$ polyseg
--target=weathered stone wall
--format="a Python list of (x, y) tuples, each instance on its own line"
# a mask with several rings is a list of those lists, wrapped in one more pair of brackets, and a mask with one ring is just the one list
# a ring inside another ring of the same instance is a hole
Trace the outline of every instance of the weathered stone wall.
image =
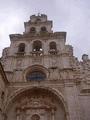
[(4, 114), (5, 116), (4, 111), (5, 100), (7, 99), (7, 90), (8, 92), (6, 85), (7, 87), (8, 81), (5, 74), (2, 66), (0, 62), (0, 120), (4, 120)]

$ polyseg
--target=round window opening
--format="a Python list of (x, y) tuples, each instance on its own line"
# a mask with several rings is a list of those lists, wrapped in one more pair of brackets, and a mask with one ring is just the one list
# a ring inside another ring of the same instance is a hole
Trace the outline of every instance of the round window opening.
[(44, 72), (40, 71), (39, 71), (35, 70), (37, 71), (32, 71), (27, 74), (26, 77), (26, 78), (28, 81), (33, 80), (39, 80), (37, 81), (41, 80), (45, 80), (46, 78), (46, 74)]
[(36, 114), (34, 114), (33, 116), (32, 114), (31, 120), (40, 120), (40, 116)]

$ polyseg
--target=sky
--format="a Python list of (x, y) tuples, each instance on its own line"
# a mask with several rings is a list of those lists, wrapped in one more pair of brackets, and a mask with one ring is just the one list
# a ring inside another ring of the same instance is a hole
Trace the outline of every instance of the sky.
[(53, 20), (53, 31), (63, 31), (67, 32), (67, 40), (66, 44), (69, 44), (73, 46), (74, 52), (74, 56), (79, 57), (77, 58), (81, 59), (83, 54), (88, 54), (90, 57), (90, 0), (4, 0), (0, 0), (0, 57), (2, 54), (2, 50), (6, 47), (10, 46), (10, 43), (9, 34), (23, 33), (24, 31), (24, 22), (28, 21), (29, 20), (31, 15), (35, 14), (37, 15), (38, 13), (45, 14), (47, 15), (49, 20)]

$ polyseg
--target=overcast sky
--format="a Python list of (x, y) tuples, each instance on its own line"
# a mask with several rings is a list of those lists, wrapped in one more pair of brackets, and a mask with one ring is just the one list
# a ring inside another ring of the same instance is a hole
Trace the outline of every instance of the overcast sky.
[(67, 44), (69, 44), (73, 46), (74, 48), (74, 55), (80, 59), (82, 55), (84, 53), (89, 55), (90, 58), (90, 1), (90, 0), (0, 0), (0, 55), (1, 57), (2, 49), (9, 46), (10, 45), (9, 34), (19, 33), (23, 33), (24, 31), (24, 22), (29, 20), (30, 15), (39, 13), (46, 14), (47, 14), (48, 18), (48, 19), (53, 20), (53, 30), (56, 31), (66, 31), (67, 33)]

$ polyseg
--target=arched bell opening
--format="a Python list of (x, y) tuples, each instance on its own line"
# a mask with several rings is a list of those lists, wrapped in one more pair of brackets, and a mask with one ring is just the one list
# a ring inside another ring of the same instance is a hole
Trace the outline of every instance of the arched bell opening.
[(53, 41), (49, 43), (49, 53), (52, 54), (57, 54), (57, 47), (56, 42)]
[(33, 42), (33, 51), (42, 51), (42, 42), (37, 40)]
[(47, 32), (47, 30), (45, 26), (41, 27), (41, 32)]
[(21, 52), (19, 53), (24, 52), (25, 52), (25, 43), (20, 43), (18, 47), (18, 52)]
[(31, 27), (30, 29), (30, 33), (36, 33), (36, 28), (35, 27)]

